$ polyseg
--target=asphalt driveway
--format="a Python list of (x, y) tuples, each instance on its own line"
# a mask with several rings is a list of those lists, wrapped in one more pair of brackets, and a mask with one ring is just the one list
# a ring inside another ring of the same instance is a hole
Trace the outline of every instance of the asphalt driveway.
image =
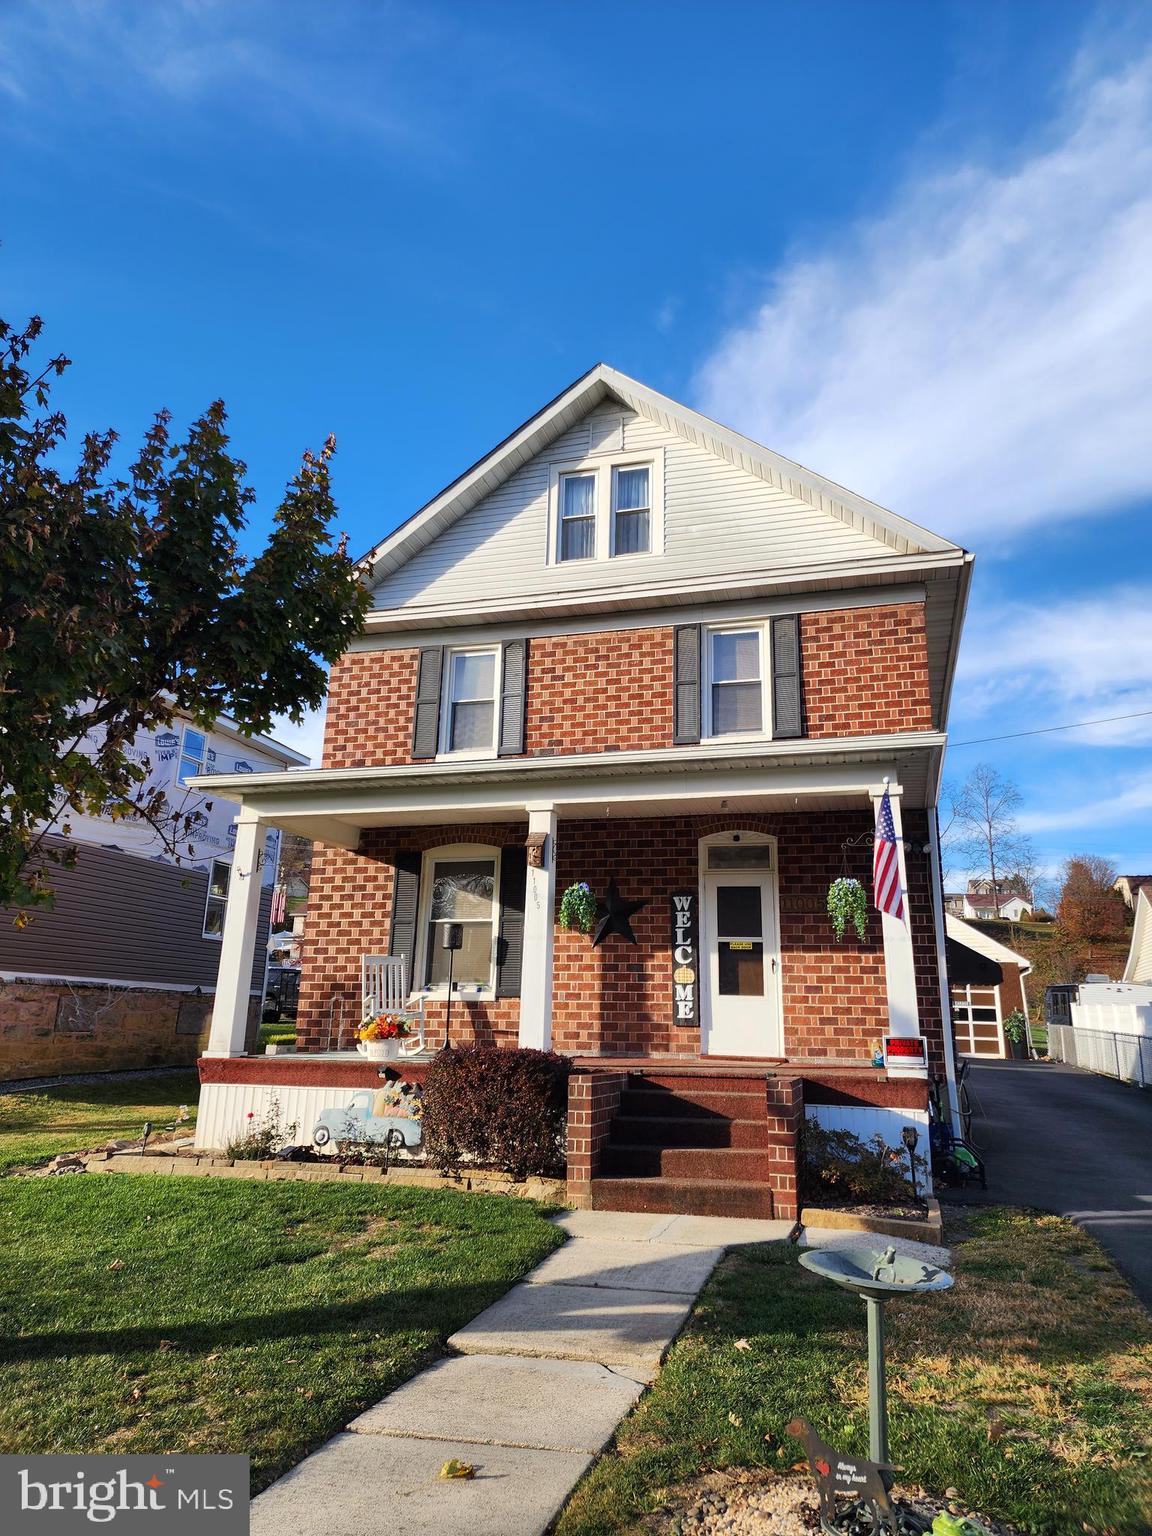
[(1035, 1207), (1071, 1217), (1107, 1249), (1145, 1303), (1152, 1309), (1152, 1093), (1061, 1064), (998, 1061), (973, 1064), (968, 1081), (974, 1107), (973, 1136), (988, 1166), (988, 1191), (969, 1190), (957, 1198)]

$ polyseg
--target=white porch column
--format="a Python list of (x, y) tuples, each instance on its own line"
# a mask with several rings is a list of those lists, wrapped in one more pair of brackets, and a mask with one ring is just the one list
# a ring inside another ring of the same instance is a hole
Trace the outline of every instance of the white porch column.
[[(896, 1036), (916, 1037), (921, 1034), (918, 1008), (903, 835), (899, 786), (888, 785), (894, 830), (904, 917), (897, 918), (885, 913), (881, 913), (888, 1009), (888, 1034)], [(874, 818), (878, 811), (885, 785), (871, 790)]]
[(519, 1032), (519, 1046), (546, 1050), (551, 1049), (552, 1027), (552, 994), (555, 894), (555, 842), (557, 821), (553, 805), (549, 802), (528, 805), (529, 820), (528, 825), (529, 837), (545, 835), (542, 866), (527, 865), (526, 880)]
[(242, 811), (237, 819), (237, 833), (229, 880), (228, 895), (221, 946), (220, 962), (210, 1034), (205, 1056), (224, 1057), (244, 1055), (264, 860), (264, 847), (267, 828), (253, 813)]

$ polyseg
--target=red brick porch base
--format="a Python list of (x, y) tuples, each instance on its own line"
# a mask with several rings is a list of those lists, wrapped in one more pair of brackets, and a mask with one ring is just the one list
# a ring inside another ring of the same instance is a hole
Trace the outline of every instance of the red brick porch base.
[(569, 1078), (566, 1158), (568, 1203), (575, 1208), (589, 1208), (591, 1204), (591, 1182), (598, 1169), (602, 1150), (608, 1139), (612, 1122), (619, 1109), (625, 1078), (623, 1071), (591, 1071), (576, 1069)]

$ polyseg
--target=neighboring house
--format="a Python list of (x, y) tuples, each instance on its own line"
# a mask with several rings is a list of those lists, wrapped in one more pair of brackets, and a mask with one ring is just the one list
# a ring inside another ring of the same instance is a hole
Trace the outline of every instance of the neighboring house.
[(1152, 875), (1120, 875), (1115, 879), (1113, 887), (1121, 896), (1130, 911), (1136, 911), (1138, 893), (1141, 887), (1147, 886), (1152, 887)]
[[(375, 1080), (376, 1066), (349, 1054), (360, 1015), (362, 957), (391, 952), (423, 998), (433, 1040), (446, 1029), (447, 927), (459, 924), (453, 1039), (554, 1049), (574, 1055), (568, 1166), (571, 1198), (601, 1206), (791, 1214), (796, 1208), (796, 1132), (802, 1113), (897, 1141), (906, 1121), (926, 1129), (927, 1073), (952, 1074), (936, 814), (946, 721), (972, 557), (964, 550), (601, 365), (578, 380), (374, 548), (361, 565), (374, 605), (349, 652), (332, 668), (323, 767), (294, 775), (210, 776), (202, 787), (243, 802), (236, 858), (245, 859), (270, 826), (315, 838), (295, 1059), (247, 1059), (241, 993), (252, 959), (251, 914), (230, 909), (210, 1048), (202, 1065), (200, 1144), (216, 1144), (273, 1091), (301, 1125)], [(873, 827), (888, 783), (906, 901), (902, 917), (869, 911), (866, 938), (835, 940), (826, 910), (829, 883), (849, 872), (871, 885)], [(600, 947), (555, 922), (561, 892), (583, 880), (612, 905), (617, 927)], [(887, 1068), (872, 1065), (883, 1038), (893, 1036)]]
[(949, 913), (946, 918), (947, 966), (952, 1008), (952, 1026), (956, 1051), (963, 1055), (1006, 1057), (1013, 1054), (1003, 1028), (1007, 1016), (1017, 1009), (1027, 1015), (1028, 1007), (1024, 979), (1032, 969), (1030, 961), (978, 929)]
[[(55, 906), (32, 913), (27, 928), (15, 928), (8, 913), (0, 928), (0, 1081), (53, 1073), (193, 1062), (203, 1043), (219, 965), (234, 846), (237, 803), (190, 787), (195, 775), (207, 771), (260, 776), (308, 761), (272, 740), (246, 737), (224, 719), (210, 731), (178, 719), (170, 729), (139, 733), (130, 753), (148, 768), (146, 785), (163, 788), (172, 813), (193, 818), (176, 860), (155, 828), (143, 819), (66, 815), (57, 822), (69, 835), (50, 839), (57, 848), (71, 841), (77, 852), (75, 868), (52, 867)], [(279, 831), (270, 828), (264, 841), (257, 920), (258, 947), (245, 978), (249, 1017), (255, 1029), (264, 982), (263, 953), (277, 860)]]
[(1152, 984), (1152, 878), (1142, 877), (1142, 882), (1134, 894), (1135, 918), (1133, 926), (1129, 954), (1121, 980), (1126, 983)]
[(971, 883), (965, 892), (945, 892), (944, 902), (946, 912), (961, 918), (969, 919), (1021, 921), (1025, 917), (1031, 915), (1033, 908), (1031, 899), (1008, 893), (997, 894), (986, 888), (983, 884)]

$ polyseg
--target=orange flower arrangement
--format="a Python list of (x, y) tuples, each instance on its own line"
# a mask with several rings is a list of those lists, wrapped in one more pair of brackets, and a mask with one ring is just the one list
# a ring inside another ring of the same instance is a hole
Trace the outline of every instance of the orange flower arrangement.
[(408, 1038), (413, 1032), (409, 1022), (400, 1015), (383, 1013), (365, 1019), (359, 1031), (359, 1038), (365, 1042)]

